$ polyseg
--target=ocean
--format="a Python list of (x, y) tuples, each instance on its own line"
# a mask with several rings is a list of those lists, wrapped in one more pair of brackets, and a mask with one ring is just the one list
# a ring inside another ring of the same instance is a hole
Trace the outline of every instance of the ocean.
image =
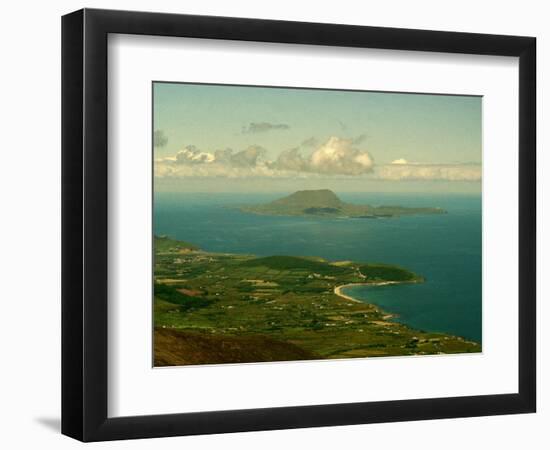
[(332, 219), (297, 217), (260, 216), (239, 211), (238, 205), (263, 203), (285, 196), (289, 193), (267, 194), (218, 194), (156, 193), (154, 203), (154, 231), (156, 235), (166, 235), (195, 244), (207, 251), (252, 254), (260, 256), (276, 255), (319, 256), (331, 260), (349, 260), (365, 262), (377, 262), (400, 265), (425, 277), (426, 283), (375, 287), (357, 286), (346, 288), (345, 293), (359, 300), (378, 305), (384, 310), (398, 315), (397, 320), (419, 330), (443, 332), (464, 337), (482, 343), (481, 195), (456, 194), (336, 193), (343, 201), (359, 204), (440, 207), (447, 210), (449, 214), (373, 219)]

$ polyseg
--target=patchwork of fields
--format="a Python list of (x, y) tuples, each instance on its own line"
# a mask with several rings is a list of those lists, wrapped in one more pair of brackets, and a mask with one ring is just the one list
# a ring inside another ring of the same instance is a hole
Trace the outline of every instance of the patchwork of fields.
[(154, 298), (155, 366), (232, 363), (272, 361), (475, 352), (481, 351), (480, 344), (458, 337), (411, 329), (399, 323), (389, 314), (372, 305), (341, 297), (334, 292), (336, 287), (349, 283), (423, 282), (423, 278), (401, 267), (348, 261), (332, 262), (313, 257), (274, 256), (259, 258), (255, 256), (204, 252), (194, 245), (164, 237), (155, 237)]

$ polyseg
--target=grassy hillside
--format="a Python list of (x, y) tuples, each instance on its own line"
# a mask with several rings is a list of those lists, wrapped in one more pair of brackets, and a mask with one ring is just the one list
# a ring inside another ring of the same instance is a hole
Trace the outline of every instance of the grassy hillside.
[(186, 242), (173, 239), (167, 236), (154, 236), (154, 246), (155, 252), (176, 252), (182, 250), (190, 250), (195, 251), (200, 248), (192, 244)]
[(154, 333), (154, 366), (168, 366), (211, 363), (219, 364), (224, 363), (242, 363), (262, 361), (286, 361), (319, 359), (317, 355), (288, 342), (282, 342), (262, 335), (236, 336), (217, 336), (204, 333), (155, 328)]
[(419, 276), (413, 272), (397, 266), (382, 264), (362, 264), (358, 266), (360, 271), (368, 280), (375, 281), (391, 280), (400, 282), (413, 281), (425, 281), (424, 278)]
[(155, 283), (154, 286), (154, 294), (155, 298), (171, 304), (178, 305), (180, 311), (205, 307), (212, 302), (199, 296), (194, 296), (188, 295), (173, 287), (165, 284)]
[(335, 266), (328, 263), (308, 258), (289, 256), (270, 256), (268, 257), (256, 258), (245, 261), (240, 265), (244, 267), (264, 267), (277, 270), (282, 270), (286, 271), (291, 270), (305, 270), (314, 273), (334, 275), (338, 275), (347, 273), (351, 270), (348, 268)]

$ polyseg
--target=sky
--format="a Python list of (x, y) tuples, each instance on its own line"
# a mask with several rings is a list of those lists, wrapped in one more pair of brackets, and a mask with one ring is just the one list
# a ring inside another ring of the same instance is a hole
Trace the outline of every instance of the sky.
[(154, 82), (153, 87), (153, 138), (155, 189), (159, 191), (286, 191), (301, 189), (329, 188), (338, 191), (414, 192), (481, 192), (482, 97), (309, 89), (299, 89)]

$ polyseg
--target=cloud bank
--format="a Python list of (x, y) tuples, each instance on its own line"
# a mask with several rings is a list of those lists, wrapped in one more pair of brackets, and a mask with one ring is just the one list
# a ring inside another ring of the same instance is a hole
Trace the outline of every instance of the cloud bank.
[(438, 181), (480, 181), (482, 176), (481, 165), (477, 164), (432, 164), (410, 163), (403, 159), (398, 159), (387, 165), (378, 166), (375, 171), (374, 178), (382, 180), (397, 181), (421, 181), (425, 180)]
[[(481, 166), (477, 164), (428, 164), (409, 162), (402, 158), (394, 160), (391, 164), (377, 165), (369, 152), (359, 147), (356, 139), (349, 139), (332, 136), (322, 144), (309, 140), (298, 147), (281, 152), (275, 160), (267, 160), (267, 151), (259, 145), (253, 145), (239, 151), (228, 148), (211, 152), (201, 150), (192, 145), (185, 146), (173, 156), (155, 159), (155, 177), (217, 177), (233, 178), (256, 177), (281, 178), (334, 177), (363, 177), (370, 180), (407, 181), (432, 180), (457, 181), (479, 181), (481, 177)], [(305, 153), (304, 149), (311, 147), (309, 152)]]
[(227, 177), (244, 177), (257, 176), (280, 177), (318, 175), (359, 175), (372, 172), (374, 164), (372, 157), (368, 152), (354, 147), (353, 140), (340, 138), (333, 136), (308, 155), (304, 156), (299, 148), (290, 149), (281, 153), (275, 161), (266, 160), (266, 150), (256, 144), (236, 153), (231, 149), (217, 150), (213, 152), (202, 151), (192, 145), (186, 146), (173, 156), (162, 158), (155, 160), (155, 175), (159, 177), (177, 176), (192, 177), (202, 176)]
[(349, 139), (344, 139), (333, 136), (315, 150), (307, 157), (303, 157), (298, 148), (292, 149), (281, 153), (277, 160), (269, 165), (276, 170), (303, 172), (332, 175), (357, 175), (371, 172), (374, 164), (372, 158), (368, 152), (357, 149), (353, 145), (353, 141)]

